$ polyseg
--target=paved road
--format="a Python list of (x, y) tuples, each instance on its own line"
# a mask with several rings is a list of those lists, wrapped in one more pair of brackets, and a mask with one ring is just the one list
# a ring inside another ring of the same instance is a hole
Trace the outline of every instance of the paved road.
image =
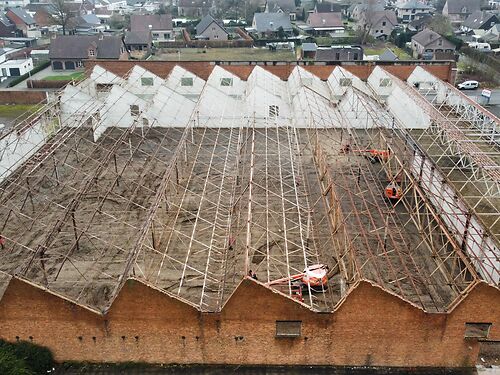
[(481, 96), (482, 89), (472, 90), (463, 90), (462, 92), (477, 102), (482, 105), (498, 117), (500, 117), (500, 89), (498, 88), (492, 90), (492, 94), (490, 100), (488, 105), (487, 103), (487, 99)]

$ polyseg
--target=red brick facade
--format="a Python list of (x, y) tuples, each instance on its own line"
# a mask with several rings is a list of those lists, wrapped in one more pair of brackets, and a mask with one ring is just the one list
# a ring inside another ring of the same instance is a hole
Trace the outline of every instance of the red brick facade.
[[(500, 340), (500, 324), (499, 320), (500, 290), (485, 284), (477, 284), (467, 297), (449, 313), (426, 313), (376, 286), (364, 281), (359, 283), (332, 313), (316, 313), (296, 302), (273, 291), (250, 279), (245, 279), (226, 303), (221, 313), (203, 313), (187, 303), (133, 280), (127, 282), (106, 314), (90, 311), (20, 280), (12, 279), (0, 302), (0, 337), (11, 341), (28, 340), (49, 347), (60, 362), (65, 360), (103, 362), (141, 361), (153, 363), (208, 364), (249, 364), (413, 366), (459, 367), (472, 366), (477, 358), (479, 347), (477, 340), (464, 338), (465, 322), (492, 322), (489, 339)], [(302, 332), (299, 338), (275, 338), (276, 320), (302, 320)]]
[[(208, 78), (214, 67), (214, 63), (208, 62), (195, 62), (141, 61), (84, 61), (85, 69), (90, 71), (96, 64), (120, 76), (125, 76), (136, 64), (165, 79), (174, 67), (178, 65), (200, 77), (205, 80)], [(399, 65), (381, 64), (382, 67), (402, 80), (406, 80), (416, 66), (420, 65), (440, 79), (452, 83), (452, 70), (455, 66), (453, 62), (433, 63), (426, 64), (421, 62), (415, 62), (415, 64), (409, 65)], [(260, 66), (284, 80), (288, 79), (288, 77), (297, 64), (293, 63), (277, 63), (275, 66), (272, 62)], [(356, 65), (339, 65), (341, 66), (361, 79), (365, 81), (377, 65), (373, 63), (367, 63)], [(255, 65), (230, 64), (219, 65), (242, 79), (246, 80), (252, 71)], [(326, 80), (337, 65), (300, 65), (305, 69), (322, 79)]]

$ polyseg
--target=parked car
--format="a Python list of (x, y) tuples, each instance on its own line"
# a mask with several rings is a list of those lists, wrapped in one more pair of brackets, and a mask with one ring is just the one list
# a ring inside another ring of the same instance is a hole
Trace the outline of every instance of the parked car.
[(466, 90), (477, 89), (479, 86), (479, 82), (477, 81), (471, 80), (458, 84), (458, 89), (462, 90)]

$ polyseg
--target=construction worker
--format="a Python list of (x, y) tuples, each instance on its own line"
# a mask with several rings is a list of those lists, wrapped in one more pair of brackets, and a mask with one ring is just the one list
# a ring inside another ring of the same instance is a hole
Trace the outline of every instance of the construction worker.
[(232, 236), (229, 236), (228, 241), (228, 250), (233, 250), (233, 245), (235, 244), (236, 238)]
[(255, 272), (252, 272), (252, 273), (251, 277), (256, 280), (258, 280), (257, 276)]
[(5, 239), (1, 234), (0, 237), (0, 246), (3, 251), (5, 248)]

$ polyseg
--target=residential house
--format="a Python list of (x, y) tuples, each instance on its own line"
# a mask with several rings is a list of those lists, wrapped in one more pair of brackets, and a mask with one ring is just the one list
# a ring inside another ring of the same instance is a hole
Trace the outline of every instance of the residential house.
[(0, 79), (3, 80), (8, 77), (16, 77), (21, 76), (30, 72), (34, 67), (32, 58), (24, 58), (26, 59), (14, 60), (8, 60), (0, 64)]
[(26, 12), (23, 8), (8, 8), (6, 13), (6, 17), (15, 25), (17, 29), (21, 31), (23, 36), (28, 37), (34, 37), (36, 38), (41, 36), (41, 34), (37, 27), (36, 22), (33, 17)]
[(212, 0), (177, 0), (178, 14), (179, 16), (188, 17), (202, 17), (208, 14), (212, 6)]
[(20, 56), (24, 55), (24, 48), (20, 48), (2, 47), (4, 48), (0, 48), (0, 63), (2, 63), (6, 61), (11, 59), (15, 59)]
[(418, 0), (410, 0), (406, 2), (398, 4), (396, 7), (396, 15), (399, 20), (403, 23), (408, 23), (420, 19), (433, 13), (434, 8), (430, 6), (425, 4)]
[(395, 12), (391, 10), (383, 10), (385, 11), (373, 12), (367, 12), (362, 14), (361, 18), (358, 22), (358, 27), (364, 28), (369, 31), (370, 35), (377, 39), (386, 40), (390, 37), (391, 33), (398, 24), (397, 18)]
[(314, 9), (314, 13), (328, 13), (332, 12), (335, 13), (340, 12), (342, 11), (342, 7), (338, 4), (336, 4), (331, 2), (323, 1), (325, 2), (317, 3)]
[(314, 31), (314, 35), (322, 35), (339, 32), (344, 32), (345, 28), (342, 21), (340, 12), (333, 13), (332, 11), (328, 13), (314, 13), (310, 14), (307, 20), (307, 25), (311, 27)]
[(495, 25), (482, 36), (483, 41), (490, 44), (493, 48), (498, 48), (500, 44), (500, 23)]
[(363, 60), (363, 54), (364, 52), (362, 46), (334, 46), (326, 48), (322, 47), (318, 47), (316, 54), (316, 61), (358, 61)]
[(500, 22), (500, 21), (497, 15), (493, 13), (484, 11), (477, 11), (473, 13), (465, 20), (461, 26), (461, 30), (465, 32), (469, 32), (473, 30), (488, 30), (496, 24)]
[(442, 14), (448, 17), (452, 23), (460, 23), (464, 21), (473, 13), (480, 10), (481, 0), (447, 0), (442, 10)]
[(267, 0), (265, 10), (266, 13), (283, 13), (289, 15), (291, 20), (296, 20), (297, 16), (297, 8), (294, 0)]
[(32, 3), (27, 6), (26, 9), (32, 16), (36, 23), (39, 27), (43, 27), (52, 26), (54, 22), (52, 17), (55, 12), (55, 8), (51, 4), (45, 3)]
[(384, 11), (385, 4), (385, 0), (363, 0), (363, 2), (353, 6), (348, 9), (348, 16), (352, 18), (356, 21), (358, 21), (365, 17), (366, 12), (370, 14), (373, 13), (380, 12)]
[(228, 40), (229, 33), (225, 28), (222, 22), (215, 19), (210, 15), (206, 15), (196, 26), (196, 39), (213, 40)]
[(291, 35), (293, 29), (288, 15), (284, 13), (255, 13), (253, 18), (252, 27), (255, 31), (257, 33), (263, 36), (273, 34), (275, 35), (279, 33), (280, 27), (286, 34)]
[(301, 58), (304, 59), (315, 59), (316, 54), (318, 47), (316, 43), (302, 43), (301, 54)]
[(89, 14), (86, 14), (76, 17), (75, 21), (76, 24), (74, 30), (74, 34), (92, 34), (99, 33), (104, 31), (108, 28), (100, 22), (102, 21), (94, 14), (93, 13)]
[(152, 41), (152, 37), (150, 31), (125, 31), (124, 42), (126, 47), (128, 51), (132, 53), (135, 52), (141, 52), (139, 53), (147, 52), (151, 50)]
[(0, 8), (4, 9), (10, 7), (26, 7), (29, 3), (30, 5), (30, 0), (0, 0)]
[(154, 14), (150, 15), (132, 15), (130, 18), (130, 31), (135, 32), (151, 32), (152, 40), (154, 42), (170, 41), (175, 40), (171, 15), (167, 14)]
[(379, 61), (391, 61), (391, 62), (400, 60), (399, 59), (398, 57), (391, 49), (387, 48), (386, 48), (383, 53), (379, 55)]
[(16, 26), (6, 17), (5, 13), (0, 11), (0, 37), (15, 37), (16, 35)]
[(50, 47), (49, 57), (51, 64), (53, 70), (82, 70), (85, 61), (98, 59), (103, 60), (112, 60), (127, 59), (128, 57), (120, 36), (105, 36), (101, 34), (99, 35), (79, 35), (63, 36), (59, 35), (51, 40)]
[(406, 26), (409, 31), (413, 32), (417, 32), (421, 31), (427, 27), (430, 23), (432, 19), (432, 15), (427, 15), (423, 17), (410, 22), (407, 26)]
[(488, 2), (488, 6), (492, 9), (500, 9), (500, 0), (489, 0)]
[(114, 14), (117, 14), (113, 12), (115, 11), (108, 10), (107, 8), (96, 8), (95, 10), (95, 14), (101, 21), (101, 23), (105, 24), (109, 23), (109, 21)]
[(100, 9), (104, 8), (112, 12), (114, 11), (119, 12), (128, 8), (126, 0), (95, 0), (94, 3), (95, 9)]
[(411, 45), (414, 57), (417, 58), (432, 59), (436, 53), (453, 53), (455, 50), (455, 45), (439, 34), (429, 29), (424, 29), (424, 30), (413, 36), (411, 40)]

